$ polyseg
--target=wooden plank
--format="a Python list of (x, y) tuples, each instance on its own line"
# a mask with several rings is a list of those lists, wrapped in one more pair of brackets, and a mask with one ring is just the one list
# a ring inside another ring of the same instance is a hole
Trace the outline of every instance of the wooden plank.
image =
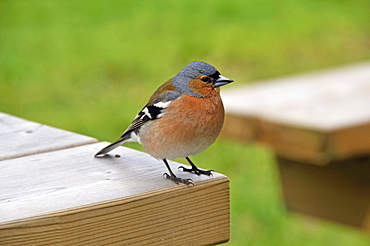
[(290, 126), (271, 122), (260, 119), (253, 119), (249, 117), (245, 117), (238, 115), (227, 114), (223, 132), (223, 136), (227, 136), (239, 141), (251, 142), (252, 141), (258, 141), (272, 147), (275, 152), (282, 156), (308, 163), (313, 163), (316, 165), (325, 165), (329, 163), (332, 158), (333, 153), (331, 152), (332, 144), (328, 138), (328, 134), (318, 131), (300, 128), (296, 126)]
[[(357, 125), (343, 129), (339, 129), (331, 132), (330, 137), (331, 137), (330, 141), (333, 144), (332, 149), (334, 155), (336, 156), (353, 157), (360, 156), (363, 154), (370, 155), (370, 122), (367, 124)], [(370, 104), (369, 106), (369, 112), (370, 110)]]
[(16, 117), (0, 112), (0, 161), (34, 154), (73, 147), (98, 142), (94, 138), (55, 128), (41, 124), (29, 121)]
[(370, 231), (370, 157), (351, 160), (349, 160), (332, 163), (326, 166), (317, 166), (294, 162), (282, 158), (278, 158), (278, 164), (283, 185), (283, 191), (286, 205), (288, 209), (332, 220), (364, 229)]
[[(0, 245), (22, 245), (26, 244), (39, 245), (47, 244), (70, 245), (107, 245), (211, 245), (228, 241), (229, 237), (229, 182), (226, 176), (216, 173), (212, 177), (202, 176), (182, 172), (178, 170), (179, 163), (170, 162), (175, 174), (184, 178), (192, 178), (196, 186), (177, 185), (161, 176), (166, 170), (164, 164), (148, 155), (128, 148), (121, 147), (113, 151), (112, 156), (105, 158), (93, 158), (94, 153), (108, 143), (98, 143), (9, 160), (0, 162), (0, 179), (2, 183), (0, 187)], [(119, 158), (114, 157), (118, 153)]]
[(329, 71), (267, 81), (230, 90), (224, 90), (222, 95), (226, 110), (226, 118), (222, 135), (248, 141), (260, 141), (269, 145), (281, 156), (313, 164), (323, 165), (327, 164), (332, 160), (338, 160), (370, 154), (370, 62), (342, 68)]

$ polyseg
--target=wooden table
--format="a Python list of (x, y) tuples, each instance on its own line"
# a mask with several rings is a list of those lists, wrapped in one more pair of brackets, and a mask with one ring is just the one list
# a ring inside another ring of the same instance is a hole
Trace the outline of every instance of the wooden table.
[(94, 153), (107, 144), (92, 138), (31, 122), (5, 114), (0, 113), (0, 195), (0, 245), (144, 245), (213, 245), (229, 241), (229, 182), (226, 176), (216, 173), (212, 177), (198, 176), (177, 171), (179, 163), (169, 162), (176, 174), (182, 177), (193, 179), (195, 186), (177, 185), (161, 176), (166, 170), (164, 165), (147, 154), (127, 148), (121, 147), (112, 152), (111, 156), (104, 158), (93, 158)]
[(271, 148), (276, 154), (282, 181), (285, 203), (289, 209), (314, 215), (370, 230), (370, 63), (362, 63), (356, 65), (315, 73), (292, 77), (266, 81), (222, 92), (223, 99), (226, 109), (226, 120), (222, 135), (231, 138), (243, 141), (256, 141), (264, 143)]

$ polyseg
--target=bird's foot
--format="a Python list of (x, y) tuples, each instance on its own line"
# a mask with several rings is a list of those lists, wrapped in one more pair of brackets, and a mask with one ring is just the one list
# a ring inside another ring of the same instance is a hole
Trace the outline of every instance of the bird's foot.
[(203, 170), (193, 166), (192, 168), (186, 168), (182, 166), (181, 166), (177, 169), (182, 169), (182, 171), (187, 172), (193, 173), (199, 176), (202, 175), (213, 176), (212, 173), (213, 170)]
[(170, 175), (166, 173), (164, 173), (163, 176), (168, 179), (172, 180), (173, 182), (177, 184), (182, 183), (187, 185), (191, 185), (195, 186), (194, 185), (191, 179), (185, 179), (179, 178), (174, 175)]

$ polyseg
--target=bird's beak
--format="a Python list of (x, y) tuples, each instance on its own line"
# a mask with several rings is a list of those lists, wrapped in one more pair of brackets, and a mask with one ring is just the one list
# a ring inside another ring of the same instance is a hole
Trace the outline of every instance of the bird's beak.
[(221, 75), (219, 75), (219, 78), (215, 81), (214, 85), (215, 87), (219, 87), (230, 83), (234, 81), (233, 80)]

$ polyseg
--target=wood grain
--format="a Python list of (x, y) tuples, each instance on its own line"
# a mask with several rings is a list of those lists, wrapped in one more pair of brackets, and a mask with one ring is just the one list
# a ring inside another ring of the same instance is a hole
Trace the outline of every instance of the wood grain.
[[(93, 154), (108, 143), (99, 143), (13, 159), (0, 162), (0, 180), (2, 180), (0, 191), (0, 245), (42, 245), (46, 244), (73, 245), (212, 245), (228, 241), (229, 237), (229, 182), (226, 176), (216, 173), (213, 177), (199, 176), (178, 171), (178, 163), (170, 162), (175, 174), (181, 177), (193, 179), (195, 186), (177, 185), (161, 176), (166, 170), (163, 163), (144, 153), (121, 147), (113, 151), (111, 156), (104, 158), (94, 158)], [(114, 158), (117, 153), (121, 158)]]
[(0, 161), (34, 154), (73, 147), (96, 142), (98, 141), (94, 138), (55, 128), (41, 124), (29, 121), (0, 112)]

